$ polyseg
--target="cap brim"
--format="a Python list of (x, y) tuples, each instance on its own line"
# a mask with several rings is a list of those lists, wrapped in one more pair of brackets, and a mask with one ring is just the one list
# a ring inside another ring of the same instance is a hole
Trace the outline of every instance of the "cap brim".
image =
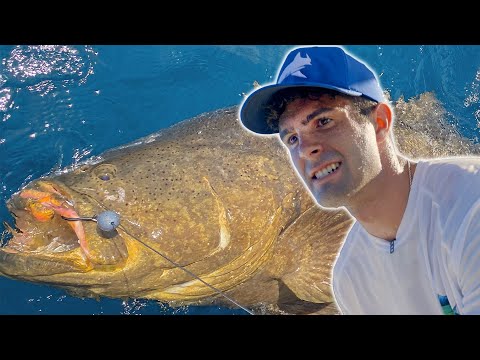
[(281, 85), (275, 84), (265, 86), (254, 91), (246, 98), (241, 106), (240, 113), (240, 119), (243, 125), (248, 129), (259, 134), (273, 134), (278, 132), (269, 127), (266, 121), (267, 112), (266, 107), (269, 103), (273, 95), (278, 91), (283, 89), (301, 87), (311, 87), (324, 88), (338, 91), (345, 94), (353, 96), (361, 96), (362, 93), (329, 85), (314, 83), (304, 83), (300, 84)]

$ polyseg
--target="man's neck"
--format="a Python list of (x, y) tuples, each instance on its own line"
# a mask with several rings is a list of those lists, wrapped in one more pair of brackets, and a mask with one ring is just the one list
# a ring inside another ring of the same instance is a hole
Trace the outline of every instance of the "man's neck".
[[(407, 161), (403, 161), (397, 166), (392, 166), (384, 170), (376, 179), (372, 180), (347, 208), (352, 215), (357, 219), (367, 232), (374, 236), (390, 241), (396, 238), (397, 232), (405, 212), (410, 192), (410, 179), (408, 165)], [(417, 164), (411, 163), (410, 174), (412, 179)]]

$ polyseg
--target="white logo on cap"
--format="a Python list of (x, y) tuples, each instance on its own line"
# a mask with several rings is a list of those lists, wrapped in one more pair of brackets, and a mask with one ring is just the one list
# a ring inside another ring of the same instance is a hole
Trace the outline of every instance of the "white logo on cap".
[(301, 70), (305, 68), (306, 65), (311, 65), (311, 60), (307, 53), (306, 58), (302, 58), (299, 52), (297, 54), (292, 62), (286, 67), (285, 68), (281, 74), (278, 80), (278, 83), (280, 83), (287, 77), (291, 75), (303, 78), (307, 78), (306, 77), (305, 75), (301, 73)]

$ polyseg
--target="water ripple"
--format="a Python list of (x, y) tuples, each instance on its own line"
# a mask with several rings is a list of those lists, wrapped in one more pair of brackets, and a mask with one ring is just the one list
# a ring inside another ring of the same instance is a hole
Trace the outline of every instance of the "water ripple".
[(14, 48), (3, 62), (4, 67), (2, 75), (7, 78), (7, 82), (12, 85), (17, 87), (32, 86), (44, 81), (81, 81), (86, 79), (93, 71), (93, 63), (91, 55), (95, 52), (88, 46), (82, 47), (78, 47), (62, 45), (40, 45), (28, 46), (22, 45)]

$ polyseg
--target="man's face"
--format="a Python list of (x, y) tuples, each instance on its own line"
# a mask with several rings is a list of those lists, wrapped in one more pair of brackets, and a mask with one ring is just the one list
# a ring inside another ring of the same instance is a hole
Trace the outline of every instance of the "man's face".
[(333, 207), (347, 206), (352, 198), (381, 171), (381, 165), (375, 129), (372, 119), (361, 119), (358, 112), (347, 98), (324, 95), (317, 100), (298, 99), (289, 104), (279, 120), (279, 127), (281, 140), (289, 149), (292, 161), (298, 172), (320, 206)]

